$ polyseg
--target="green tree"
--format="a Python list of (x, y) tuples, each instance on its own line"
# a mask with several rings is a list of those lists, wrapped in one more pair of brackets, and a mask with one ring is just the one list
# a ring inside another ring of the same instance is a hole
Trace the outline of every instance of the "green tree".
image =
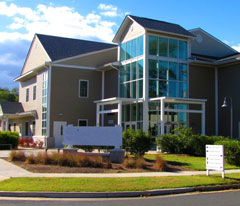
[(10, 92), (9, 89), (4, 88), (0, 88), (0, 102), (17, 102), (18, 100), (18, 92), (17, 88), (13, 88)]
[(151, 137), (149, 133), (146, 134), (143, 130), (139, 130), (135, 131), (132, 129), (127, 129), (127, 130), (123, 132), (123, 148), (130, 152), (130, 153), (135, 155), (136, 156), (143, 156), (145, 152), (146, 152), (150, 149), (151, 149), (154, 144), (154, 139), (152, 138)]

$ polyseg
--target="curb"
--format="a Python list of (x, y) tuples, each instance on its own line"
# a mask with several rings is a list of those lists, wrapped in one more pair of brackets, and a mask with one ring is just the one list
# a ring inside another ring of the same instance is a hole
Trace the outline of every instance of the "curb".
[(10, 192), (0, 191), (0, 197), (35, 197), (54, 198), (109, 198), (138, 197), (142, 197), (155, 196), (164, 195), (177, 194), (194, 192), (215, 191), (223, 190), (236, 189), (240, 189), (240, 184), (237, 184), (233, 185), (229, 185), (211, 186), (197, 187), (187, 188), (165, 189), (159, 190), (155, 190), (127, 192)]

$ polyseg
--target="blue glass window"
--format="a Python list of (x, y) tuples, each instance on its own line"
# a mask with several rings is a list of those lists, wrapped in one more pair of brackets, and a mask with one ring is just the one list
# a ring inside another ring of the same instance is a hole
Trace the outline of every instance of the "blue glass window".
[(131, 57), (131, 42), (130, 41), (126, 43), (126, 59), (130, 59)]
[(186, 98), (188, 95), (187, 87), (187, 83), (185, 82), (179, 82), (179, 97)]
[(171, 97), (177, 97), (177, 82), (173, 81), (169, 81), (168, 84), (169, 89), (168, 87), (169, 91), (168, 96)]
[(138, 98), (142, 98), (143, 96), (143, 80), (138, 80), (137, 82), (137, 86), (138, 90), (137, 88)]
[(169, 62), (168, 78), (168, 80), (177, 80), (177, 63), (173, 62)]
[(158, 90), (157, 92), (158, 85), (158, 81), (156, 80), (149, 80), (149, 96), (150, 98), (157, 97), (157, 94)]
[(126, 51), (126, 44), (124, 43), (122, 43), (120, 49), (120, 60), (122, 61), (126, 59), (125, 55)]
[(137, 56), (137, 39), (133, 39), (135, 40), (132, 40), (132, 56), (133, 58)]
[(178, 41), (174, 39), (169, 39), (169, 57), (176, 58), (177, 58), (178, 48)]
[(149, 47), (149, 55), (153, 55), (157, 56), (158, 54), (158, 38), (157, 36), (153, 36), (149, 35), (149, 45), (148, 43)]
[(142, 36), (138, 38), (138, 56), (144, 55), (143, 54), (143, 36)]
[(126, 68), (126, 81), (130, 81), (130, 68), (131, 68), (129, 63), (128, 65), (127, 63)]
[(182, 59), (187, 59), (187, 43), (188, 42), (184, 41), (179, 40), (179, 58)]
[(131, 98), (136, 98), (136, 81), (132, 81), (134, 82), (131, 82)]
[(120, 69), (120, 83), (122, 83), (126, 81), (126, 71), (125, 66), (121, 66)]
[(138, 65), (137, 69), (138, 69), (137, 75), (137, 79), (143, 78), (143, 60), (138, 61), (138, 62), (137, 66)]
[(131, 65), (131, 72), (132, 70), (131, 80), (135, 80), (136, 78), (136, 67), (137, 63), (135, 62), (134, 61)]
[(187, 64), (184, 64), (180, 63), (179, 66), (179, 80), (183, 81), (187, 81), (187, 72), (188, 74), (187, 69)]
[(158, 78), (158, 61), (156, 60), (149, 59), (149, 78)]
[(166, 61), (159, 61), (159, 79), (165, 79), (166, 81), (167, 77), (168, 65), (168, 62)]
[(167, 96), (167, 82), (165, 81), (161, 81), (160, 79), (158, 87), (159, 91), (159, 92), (158, 96), (160, 97), (165, 96)]
[(168, 38), (160, 37), (159, 40), (159, 56), (162, 56), (167, 57), (168, 55)]

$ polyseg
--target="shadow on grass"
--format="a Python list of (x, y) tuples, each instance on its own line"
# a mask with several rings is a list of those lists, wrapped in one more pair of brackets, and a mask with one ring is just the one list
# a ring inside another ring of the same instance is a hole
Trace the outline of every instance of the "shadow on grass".
[(185, 166), (185, 167), (190, 165), (191, 164), (185, 163), (174, 161), (167, 161), (167, 164), (175, 166)]

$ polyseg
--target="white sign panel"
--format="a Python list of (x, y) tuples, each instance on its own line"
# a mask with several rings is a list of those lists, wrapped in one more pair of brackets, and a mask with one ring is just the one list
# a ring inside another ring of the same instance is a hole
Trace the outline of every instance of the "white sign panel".
[(92, 146), (113, 146), (116, 148), (120, 148), (121, 145), (122, 147), (122, 129), (120, 126), (108, 127), (75, 127), (70, 125), (64, 127), (63, 136), (65, 146), (66, 145), (71, 145)]
[(209, 170), (219, 170), (223, 172), (222, 175), (224, 179), (224, 146), (222, 145), (206, 145), (206, 165), (207, 175), (209, 174)]

